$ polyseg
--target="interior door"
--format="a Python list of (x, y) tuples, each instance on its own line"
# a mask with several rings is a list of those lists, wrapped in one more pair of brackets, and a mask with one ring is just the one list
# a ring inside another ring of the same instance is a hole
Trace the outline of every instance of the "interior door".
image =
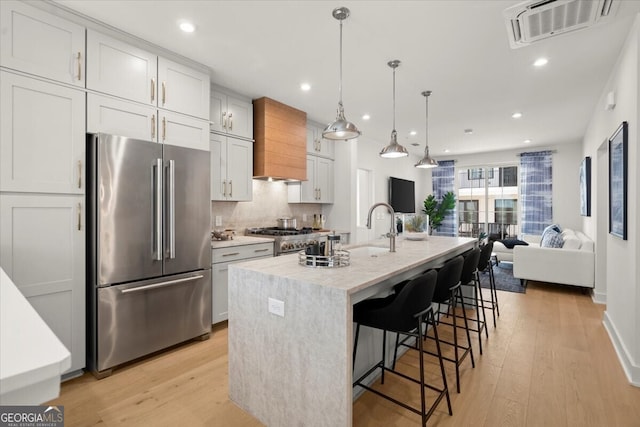
[(211, 257), (210, 228), (210, 153), (206, 151), (174, 146), (164, 144), (165, 181), (165, 249), (164, 274), (172, 274), (206, 268), (210, 268)]
[(97, 194), (98, 286), (114, 284), (162, 275), (162, 145), (156, 143), (128, 138), (97, 134), (98, 164), (96, 194)]

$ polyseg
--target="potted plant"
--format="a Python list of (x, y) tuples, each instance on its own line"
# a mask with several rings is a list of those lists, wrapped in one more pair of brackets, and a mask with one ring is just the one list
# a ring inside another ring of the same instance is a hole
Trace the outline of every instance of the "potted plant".
[(432, 193), (423, 202), (424, 207), (422, 211), (429, 216), (429, 221), (430, 233), (437, 229), (442, 223), (447, 214), (451, 211), (455, 209), (456, 201), (455, 192), (449, 191), (443, 195), (442, 200), (439, 202)]

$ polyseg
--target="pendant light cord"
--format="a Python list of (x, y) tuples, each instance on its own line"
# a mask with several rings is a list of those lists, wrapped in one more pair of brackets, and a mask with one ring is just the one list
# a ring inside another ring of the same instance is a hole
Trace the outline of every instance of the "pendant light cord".
[(343, 78), (342, 74), (343, 64), (342, 65), (343, 57), (343, 50), (342, 52), (343, 46), (342, 47), (343, 41), (342, 42), (343, 36), (342, 38), (343, 31), (343, 19), (340, 19), (340, 48), (339, 50), (340, 54), (340, 58), (339, 87), (339, 104), (341, 109), (343, 105), (342, 90), (342, 78)]
[(396, 86), (395, 88), (396, 81), (395, 77), (396, 69), (394, 66), (393, 71), (393, 129), (395, 132), (396, 126), (396, 113), (395, 115), (396, 107), (396, 96), (395, 98), (396, 92)]
[(425, 116), (425, 153), (428, 157), (429, 152), (428, 139), (428, 100), (429, 96), (428, 92), (425, 96), (426, 105)]

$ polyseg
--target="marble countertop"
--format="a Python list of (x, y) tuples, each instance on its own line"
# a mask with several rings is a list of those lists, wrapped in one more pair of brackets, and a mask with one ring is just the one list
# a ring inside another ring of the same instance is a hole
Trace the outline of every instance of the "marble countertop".
[(223, 248), (263, 243), (273, 243), (274, 239), (270, 238), (247, 236), (234, 236), (233, 240), (220, 241), (216, 240), (212, 240), (211, 245), (212, 249)]
[(26, 299), (1, 267), (0, 270), (0, 405), (30, 405), (39, 404), (57, 397), (59, 393), (61, 374), (71, 366), (71, 357), (70, 353)]
[(265, 274), (342, 290), (352, 294), (379, 282), (441, 257), (442, 253), (463, 244), (474, 242), (475, 238), (447, 237), (429, 236), (427, 240), (419, 241), (408, 240), (404, 238), (398, 238), (396, 242), (396, 253), (389, 252), (389, 239), (376, 240), (362, 245), (351, 245), (344, 248), (350, 252), (350, 266), (335, 268), (315, 268), (298, 265), (298, 254), (286, 255), (270, 259), (249, 261), (232, 266), (232, 268), (241, 268), (258, 272)]

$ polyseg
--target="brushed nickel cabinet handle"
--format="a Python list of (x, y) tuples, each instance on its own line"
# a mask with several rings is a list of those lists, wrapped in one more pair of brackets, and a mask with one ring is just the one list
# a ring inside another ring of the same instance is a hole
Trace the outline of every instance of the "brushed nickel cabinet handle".
[(163, 81), (162, 84), (162, 101), (163, 107), (166, 103), (166, 82)]
[(227, 197), (226, 196), (226, 180), (223, 180), (222, 183), (222, 192), (223, 196)]
[(233, 130), (233, 122), (232, 113), (229, 113), (229, 117), (228, 115), (229, 121), (229, 130)]
[(163, 117), (162, 126), (163, 126), (162, 133), (162, 140), (165, 141), (166, 139), (166, 117)]
[(222, 126), (226, 131), (227, 125), (227, 121), (226, 112), (223, 112), (222, 115)]
[(229, 185), (230, 189), (229, 193), (229, 197), (232, 197), (233, 189), (232, 184), (232, 180), (229, 180)]
[(81, 189), (82, 187), (82, 161), (80, 160), (78, 160), (78, 188)]
[(155, 97), (156, 85), (155, 78), (151, 78), (151, 102), (155, 102)]
[(254, 249), (255, 254), (256, 253), (261, 252), (265, 252), (270, 250), (266, 248), (263, 249)]
[(82, 230), (81, 215), (82, 204), (80, 203), (78, 203), (77, 207), (78, 221), (77, 225), (78, 231)]
[(239, 252), (233, 252), (235, 253), (230, 253), (222, 254), (222, 257), (232, 256), (236, 256), (239, 255)]
[(78, 74), (78, 81), (81, 81), (82, 79), (82, 67), (81, 56), (81, 52), (78, 52), (77, 55)]
[(321, 200), (322, 199), (321, 192), (321, 188), (319, 188), (318, 191), (318, 200)]
[(151, 135), (153, 141), (156, 137), (156, 119), (155, 114), (153, 114), (151, 120)]

